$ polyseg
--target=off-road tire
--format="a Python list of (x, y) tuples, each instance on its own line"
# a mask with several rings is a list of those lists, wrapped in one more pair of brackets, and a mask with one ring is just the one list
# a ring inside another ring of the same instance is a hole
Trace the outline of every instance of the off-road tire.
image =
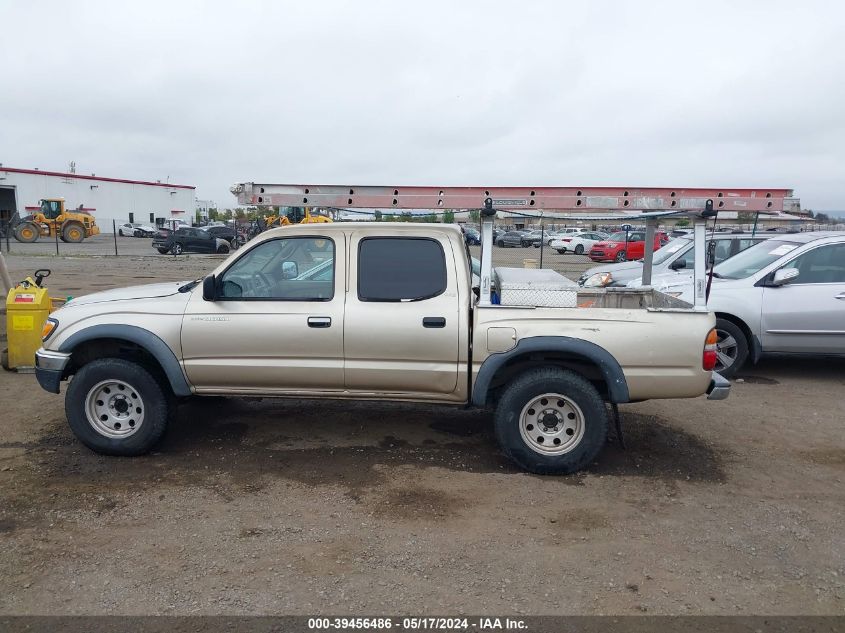
[[(89, 448), (98, 453), (108, 455), (133, 456), (147, 453), (157, 444), (164, 434), (174, 406), (174, 399), (168, 387), (163, 386), (149, 371), (140, 365), (123, 359), (107, 358), (93, 361), (83, 366), (74, 376), (66, 392), (65, 403), (66, 416), (71, 429), (78, 439)], [(86, 414), (86, 401), (91, 390), (97, 385), (108, 380), (124, 381), (133, 387), (143, 401), (143, 421), (135, 433), (124, 438), (107, 437), (96, 430)]]
[(17, 241), (24, 243), (31, 243), (37, 241), (40, 235), (40, 230), (36, 224), (32, 222), (22, 222), (15, 227), (13, 235)]
[(749, 354), (749, 343), (746, 335), (740, 327), (731, 321), (723, 318), (717, 318), (716, 323), (716, 328), (719, 339), (717, 346), (720, 352), (727, 352), (725, 348), (721, 347), (727, 339), (728, 336), (733, 338), (736, 343), (735, 348), (735, 353), (732, 364), (725, 368), (716, 369), (724, 378), (733, 378), (746, 362)]
[[(494, 419), (495, 434), (503, 453), (522, 468), (535, 474), (572, 474), (591, 464), (606, 442), (608, 429), (608, 412), (603, 400), (594, 386), (580, 375), (572, 371), (551, 367), (544, 367), (526, 371), (513, 379), (502, 392), (495, 410)], [(532, 448), (523, 437), (520, 429), (523, 410), (534, 399), (544, 394), (559, 394), (575, 403), (583, 415), (583, 434), (579, 442), (566, 453), (555, 455), (545, 455)]]
[(69, 243), (81, 243), (85, 237), (85, 231), (83, 226), (76, 222), (64, 223), (61, 231), (61, 235), (64, 240)]

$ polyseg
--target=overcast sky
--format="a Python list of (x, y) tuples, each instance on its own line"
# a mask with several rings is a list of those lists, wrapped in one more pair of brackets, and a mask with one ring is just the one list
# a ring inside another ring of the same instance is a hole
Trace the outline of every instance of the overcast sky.
[(237, 181), (357, 184), (793, 187), (807, 209), (845, 209), (845, 4), (831, 1), (579, 2), (348, 1), (248, 2), (31, 2), (0, 0), (3, 35), (0, 39), (0, 161), (7, 166), (62, 170), (74, 159), (78, 172), (197, 185), (197, 197), (235, 206), (227, 187)]

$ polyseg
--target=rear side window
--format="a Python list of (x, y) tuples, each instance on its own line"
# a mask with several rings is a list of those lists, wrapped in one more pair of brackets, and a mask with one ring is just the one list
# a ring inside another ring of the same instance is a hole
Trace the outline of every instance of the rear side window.
[(358, 260), (358, 296), (361, 301), (388, 302), (407, 301), (416, 301), (434, 297), (445, 292), (447, 281), (445, 255), (441, 244), (433, 239), (423, 238), (366, 238), (360, 241)]

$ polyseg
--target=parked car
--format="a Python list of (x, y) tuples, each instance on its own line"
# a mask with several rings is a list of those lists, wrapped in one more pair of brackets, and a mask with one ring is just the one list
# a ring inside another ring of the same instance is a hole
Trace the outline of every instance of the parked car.
[(221, 223), (219, 224), (206, 226), (203, 230), (204, 230), (214, 237), (226, 240), (230, 246), (234, 243), (236, 233), (234, 229)]
[(528, 232), (526, 231), (510, 231), (499, 236), (495, 243), (500, 247), (522, 247), (524, 239)]
[[(695, 261), (694, 236), (690, 234), (673, 239), (654, 254), (652, 274), (652, 285), (656, 285), (657, 281), (664, 275), (672, 275), (674, 281), (678, 281), (678, 275), (685, 274), (690, 275)], [(643, 265), (641, 260), (604, 264), (587, 269), (578, 280), (579, 285), (595, 287), (612, 286), (618, 287), (635, 284), (642, 275)], [(711, 242), (715, 242), (714, 253), (715, 263), (718, 264), (759, 242), (769, 239), (772, 235), (748, 234), (737, 235), (731, 234), (717, 234), (707, 238), (708, 250)]]
[[(591, 260), (600, 262), (607, 261), (623, 262), (627, 260), (641, 259), (644, 255), (645, 245), (645, 231), (634, 230), (629, 232), (621, 231), (612, 235), (606, 240), (595, 243), (588, 253)], [(654, 238), (654, 251), (660, 249), (662, 245), (669, 241), (667, 234), (662, 231), (657, 231)]]
[(173, 231), (166, 229), (160, 229), (151, 245), (162, 254), (170, 253), (176, 255), (186, 252), (205, 253), (228, 253), (230, 249), (229, 243), (224, 239), (215, 237), (205, 230), (200, 228), (180, 228)]
[(573, 252), (581, 256), (584, 252), (589, 252), (595, 244), (608, 239), (608, 235), (603, 233), (582, 232), (566, 234), (551, 242), (550, 246), (561, 254), (568, 252)]
[(479, 231), (474, 228), (470, 227), (463, 227), (463, 232), (466, 245), (481, 245), (481, 237)]
[[(845, 234), (838, 232), (806, 232), (787, 235), (776, 235), (745, 250), (715, 267), (708, 308), (717, 317), (717, 371), (726, 377), (733, 377), (749, 360), (755, 364), (764, 353), (845, 355)], [(664, 284), (660, 290), (692, 304), (694, 288), (691, 279), (685, 279), (673, 284)]]
[(543, 238), (545, 237), (545, 231), (537, 230), (532, 230), (526, 234), (522, 241), (522, 246), (525, 247), (531, 247), (529, 246), (539, 247)]
[(123, 223), (118, 226), (118, 236), (144, 237), (153, 237), (158, 230), (148, 225), (133, 223)]

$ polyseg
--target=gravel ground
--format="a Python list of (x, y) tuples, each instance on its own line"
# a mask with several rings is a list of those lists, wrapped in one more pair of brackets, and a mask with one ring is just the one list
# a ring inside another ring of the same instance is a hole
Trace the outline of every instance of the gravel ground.
[[(611, 441), (588, 472), (572, 477), (538, 477), (517, 471), (496, 450), (488, 413), (420, 405), (240, 399), (196, 399), (183, 403), (166, 439), (154, 454), (130, 459), (100, 457), (76, 443), (65, 422), (62, 397), (42, 392), (31, 375), (0, 372), (0, 614), (313, 614), (317, 613), (710, 614), (845, 614), (845, 532), (843, 525), (845, 458), (845, 360), (770, 359), (749, 370), (727, 401), (686, 400), (648, 402), (622, 407), (628, 450)], [(51, 258), (13, 255), (7, 258), (15, 279), (41, 265), (55, 270), (49, 285), (55, 295), (75, 295), (116, 285), (199, 276), (215, 264), (216, 256)]]

